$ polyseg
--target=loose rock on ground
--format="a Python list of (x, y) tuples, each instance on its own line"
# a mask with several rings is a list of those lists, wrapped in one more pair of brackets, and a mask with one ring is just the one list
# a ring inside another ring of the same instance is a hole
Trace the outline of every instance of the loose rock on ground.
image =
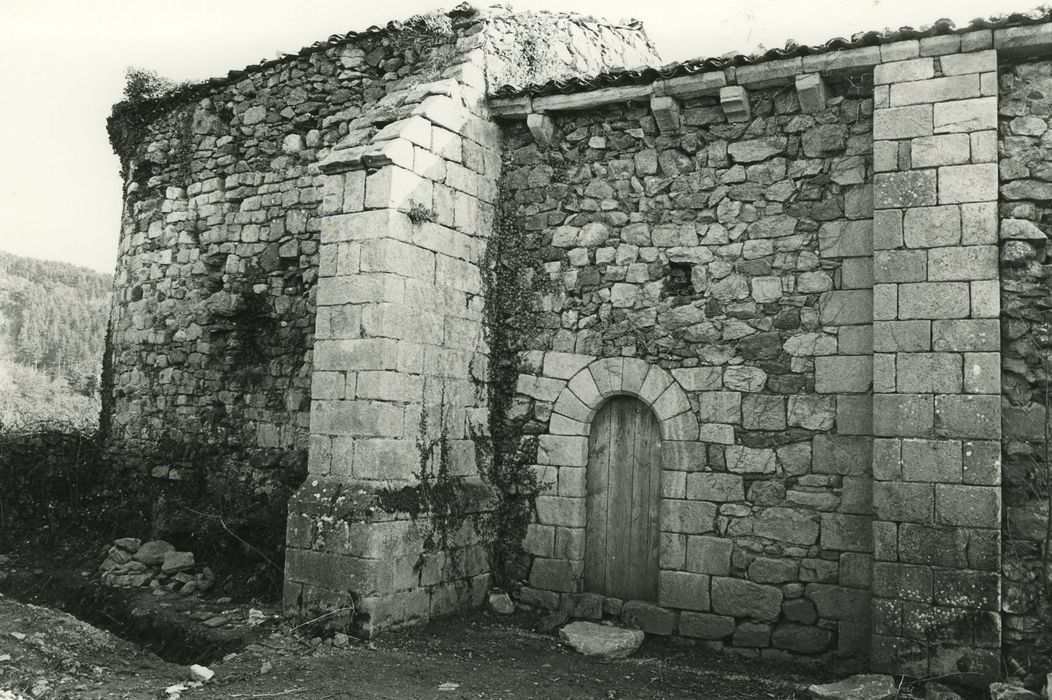
[(641, 630), (631, 629), (580, 621), (569, 624), (560, 630), (560, 638), (575, 650), (584, 655), (613, 659), (627, 658), (641, 646), (645, 636)]
[(876, 674), (859, 674), (834, 683), (812, 685), (807, 689), (812, 700), (894, 700), (898, 695), (898, 690), (894, 680), (890, 675)]

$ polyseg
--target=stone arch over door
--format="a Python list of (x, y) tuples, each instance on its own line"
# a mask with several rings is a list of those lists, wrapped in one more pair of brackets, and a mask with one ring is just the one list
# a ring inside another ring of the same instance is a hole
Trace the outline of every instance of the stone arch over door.
[(698, 423), (685, 392), (668, 371), (637, 358), (608, 358), (594, 361), (577, 372), (569, 381), (556, 400), (549, 424), (549, 434), (589, 437), (591, 424), (603, 402), (614, 395), (626, 395), (636, 397), (651, 408), (658, 420), (663, 441), (697, 441), (699, 434)]
[[(592, 361), (572, 376), (554, 402), (548, 433), (539, 437), (538, 461), (541, 467), (550, 470), (547, 478), (557, 477), (557, 493), (539, 496), (540, 522), (556, 526), (569, 544), (534, 562), (531, 583), (533, 587), (570, 593), (584, 590), (587, 549), (587, 488), (588, 444), (595, 418), (605, 403), (613, 397), (625, 396), (637, 398), (652, 414), (660, 432), (662, 496), (658, 520), (661, 536), (683, 518), (684, 506), (689, 507), (683, 493), (669, 493), (666, 488), (668, 476), (684, 476), (692, 467), (692, 457), (705, 447), (699, 440), (699, 424), (685, 391), (668, 371), (637, 358), (609, 358)], [(667, 573), (662, 570), (659, 575), (659, 603)], [(673, 484), (683, 480), (672, 479)]]

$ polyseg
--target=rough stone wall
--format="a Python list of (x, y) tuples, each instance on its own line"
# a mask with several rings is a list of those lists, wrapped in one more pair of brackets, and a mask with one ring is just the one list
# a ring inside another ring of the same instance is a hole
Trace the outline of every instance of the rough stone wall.
[(1050, 616), (1048, 584), (1050, 569), (1046, 552), (1049, 491), (1049, 384), (1052, 379), (1052, 264), (1048, 239), (1052, 228), (1052, 60), (1002, 66), (1000, 76), (1000, 208), (1002, 332), (1003, 496), (1005, 503), (1003, 581), (1004, 636), (1007, 656), (1027, 669), (1042, 661), (1030, 656), (1035, 648), (1048, 649), (1047, 621)]
[[(539, 435), (539, 447), (525, 454), (544, 485), (524, 544), (534, 559), (521, 600), (546, 607), (569, 606), (586, 614), (617, 614), (651, 632), (695, 637), (757, 657), (795, 653), (862, 658), (866, 650), (870, 551), (871, 374), (872, 102), (868, 97), (832, 98), (826, 110), (802, 115), (794, 88), (752, 92), (753, 117), (745, 123), (728, 123), (714, 97), (684, 102), (681, 133), (661, 136), (647, 107), (593, 109), (585, 113), (552, 114), (556, 134), (551, 148), (540, 148), (520, 124), (506, 128), (504, 197), (518, 212), (517, 229), (536, 266), (538, 331), (528, 342), (509, 421), (525, 436)], [(664, 429), (661, 567), (657, 605), (598, 600), (582, 591), (588, 422), (604, 396), (629, 392), (651, 403)]]
[[(483, 531), (494, 497), (486, 475), (488, 350), (484, 338), (483, 286), (500, 166), (498, 128), (486, 118), (487, 65), (493, 80), (534, 79), (607, 70), (612, 59), (657, 62), (639, 27), (610, 25), (586, 18), (517, 16), (463, 7), (344, 39), (231, 76), (230, 80), (186, 89), (170, 99), (121, 107), (109, 126), (128, 176), (109, 356), (113, 372), (109, 441), (115, 448), (154, 449), (165, 436), (175, 443), (218, 442), (306, 461), (310, 477), (290, 503), (285, 602), (292, 613), (342, 607), (357, 630), (366, 635), (480, 602), (489, 580)], [(161, 466), (154, 475), (184, 478), (182, 470)], [(513, 63), (534, 53), (545, 60), (518, 68)]]
[[(486, 67), (495, 45), (510, 46), (529, 16), (492, 26), (484, 15), (462, 29), (456, 61), (437, 78), (394, 89), (351, 122), (349, 132), (318, 165), (324, 174), (314, 376), (308, 480), (290, 502), (285, 602), (288, 610), (310, 615), (319, 609), (352, 608), (354, 628), (364, 635), (426, 619), (482, 602), (491, 578), (488, 556), (496, 491), (489, 456), (489, 355), (485, 293), (493, 259), (494, 212), (501, 166), (499, 130), (488, 114)], [(554, 32), (545, 41), (566, 41)]]
[(197, 101), (179, 105), (147, 124), (139, 142), (127, 156), (129, 167), (112, 316), (111, 354), (114, 380), (110, 441), (116, 446), (150, 445), (166, 434), (185, 439), (224, 440), (265, 449), (307, 451), (320, 225), (317, 214), (323, 193), (315, 160), (348, 132), (348, 123), (367, 106), (405, 82), (441, 72), (456, 52), (455, 37), (441, 32), (397, 31), (372, 35), (246, 74)]

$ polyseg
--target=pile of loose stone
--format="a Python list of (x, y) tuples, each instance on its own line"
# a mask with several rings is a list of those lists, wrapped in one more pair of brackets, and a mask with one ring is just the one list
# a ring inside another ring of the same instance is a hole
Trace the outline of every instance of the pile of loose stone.
[(208, 590), (213, 585), (214, 575), (210, 568), (197, 563), (192, 552), (178, 552), (173, 545), (162, 540), (155, 540), (144, 543), (138, 538), (118, 538), (104, 553), (106, 557), (100, 567), (102, 585), (114, 587), (132, 587), (149, 586), (157, 596), (173, 591), (187, 596)]

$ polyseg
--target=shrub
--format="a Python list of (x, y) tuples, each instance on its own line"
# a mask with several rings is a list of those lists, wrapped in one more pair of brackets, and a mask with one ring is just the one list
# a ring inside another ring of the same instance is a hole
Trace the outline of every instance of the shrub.
[(44, 530), (52, 540), (66, 527), (118, 527), (110, 520), (115, 512), (107, 508), (99, 508), (99, 484), (105, 479), (105, 464), (94, 432), (81, 425), (52, 422), (0, 427), (0, 541), (17, 531)]

